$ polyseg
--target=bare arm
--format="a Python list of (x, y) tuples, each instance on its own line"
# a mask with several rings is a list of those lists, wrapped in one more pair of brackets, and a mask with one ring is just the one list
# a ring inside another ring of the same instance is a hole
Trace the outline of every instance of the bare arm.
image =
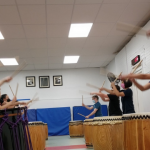
[(150, 74), (127, 74), (129, 75), (125, 75), (121, 76), (121, 79), (128, 79), (126, 78), (133, 79), (150, 79)]
[(108, 93), (113, 94), (111, 95), (115, 95), (114, 91), (104, 88), (101, 88), (100, 91), (104, 91), (103, 90), (107, 92)]
[(93, 106), (90, 107), (86, 105), (83, 103), (82, 102), (82, 106), (83, 106), (89, 110), (92, 110), (93, 108)]
[(115, 85), (113, 81), (111, 84), (113, 88), (113, 90), (115, 94), (115, 95), (119, 97), (119, 96), (124, 97), (125, 96), (124, 92), (120, 92), (117, 90)]
[(134, 79), (133, 82), (136, 86), (136, 87), (142, 91), (146, 91), (146, 90), (150, 89), (150, 83), (147, 83), (147, 84), (143, 86), (136, 81)]
[(4, 84), (6, 82), (10, 82), (12, 79), (12, 77), (7, 77), (3, 79), (0, 81), (0, 86)]

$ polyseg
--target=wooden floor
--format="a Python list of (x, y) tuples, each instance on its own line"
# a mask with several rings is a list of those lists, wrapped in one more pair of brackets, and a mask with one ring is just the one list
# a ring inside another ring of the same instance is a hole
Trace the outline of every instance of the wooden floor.
[(91, 149), (87, 149), (86, 147), (84, 138), (70, 138), (70, 136), (50, 136), (48, 140), (46, 142), (46, 150), (71, 150), (75, 149), (80, 150), (94, 150), (90, 148)]

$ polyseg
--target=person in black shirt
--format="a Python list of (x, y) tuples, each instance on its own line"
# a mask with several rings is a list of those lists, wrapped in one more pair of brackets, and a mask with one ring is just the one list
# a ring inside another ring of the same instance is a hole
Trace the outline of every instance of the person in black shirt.
[[(109, 102), (109, 107), (108, 105), (109, 109), (109, 116), (121, 116), (122, 114), (122, 112), (120, 108), (120, 101), (118, 96), (110, 94), (105, 94), (100, 91), (99, 93), (94, 93), (101, 97), (102, 100), (106, 102), (110, 101)], [(117, 84), (116, 87), (119, 92), (120, 90), (120, 88)], [(112, 86), (112, 90), (113, 92), (113, 88)]]

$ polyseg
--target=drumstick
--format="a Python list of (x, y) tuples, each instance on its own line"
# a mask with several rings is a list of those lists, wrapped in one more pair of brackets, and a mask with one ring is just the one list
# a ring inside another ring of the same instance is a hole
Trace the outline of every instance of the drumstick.
[(87, 83), (86, 85), (90, 87), (95, 88), (99, 90), (100, 88), (94, 85)]
[(15, 76), (27, 66), (28, 65), (24, 62), (12, 73), (11, 77), (13, 78)]
[(81, 90), (78, 91), (82, 94), (90, 95), (90, 92), (85, 91)]
[(36, 98), (37, 94), (36, 92), (32, 99), (27, 102), (27, 105), (32, 102), (35, 101), (35, 96)]
[(105, 82), (104, 80), (102, 87), (100, 88), (104, 88), (103, 87), (105, 83)]
[(118, 22), (117, 25), (117, 29), (122, 31), (134, 33), (135, 35), (135, 33), (143, 35), (147, 35), (146, 34), (147, 31), (144, 29), (143, 29), (140, 27), (130, 24), (122, 22)]
[(114, 84), (120, 76), (121, 76), (122, 72), (118, 75), (118, 77), (114, 80)]
[(77, 114), (84, 117), (87, 117), (79, 113)]
[(15, 96), (12, 89), (10, 85), (9, 86), (13, 95), (14, 96)]
[(17, 96), (18, 88), (19, 84), (17, 83), (16, 91), (15, 96)]
[(141, 64), (143, 60), (141, 60), (137, 65), (132, 72), (133, 74), (136, 70)]

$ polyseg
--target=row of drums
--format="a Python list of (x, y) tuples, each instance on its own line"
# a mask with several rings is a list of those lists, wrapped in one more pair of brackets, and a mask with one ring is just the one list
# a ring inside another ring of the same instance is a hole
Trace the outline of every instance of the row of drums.
[(45, 148), (45, 140), (48, 140), (48, 127), (47, 123), (45, 123), (38, 121), (40, 122), (36, 121), (38, 122), (29, 122), (28, 125), (30, 136), (32, 144), (32, 146), (33, 150), (44, 150)]
[(92, 147), (96, 150), (149, 150), (150, 148), (150, 113), (143, 113), (141, 114), (129, 114), (121, 116), (107, 117), (96, 117), (93, 119), (86, 119), (84, 122), (80, 121), (72, 121), (69, 123), (69, 127), (70, 137), (79, 137), (84, 136), (85, 138), (85, 142), (87, 147)]

